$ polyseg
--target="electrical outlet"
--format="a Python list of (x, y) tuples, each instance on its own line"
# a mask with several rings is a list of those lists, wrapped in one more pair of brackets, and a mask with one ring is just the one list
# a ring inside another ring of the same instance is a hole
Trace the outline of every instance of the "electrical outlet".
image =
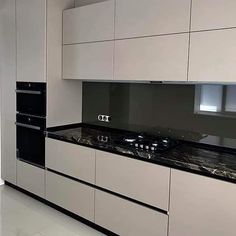
[(98, 121), (109, 123), (111, 120), (111, 116), (105, 115), (100, 115), (102, 114), (98, 115)]

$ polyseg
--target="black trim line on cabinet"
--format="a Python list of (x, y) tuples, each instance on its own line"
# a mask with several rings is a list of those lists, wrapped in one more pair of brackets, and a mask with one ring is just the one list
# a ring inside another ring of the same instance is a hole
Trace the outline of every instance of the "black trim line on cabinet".
[(108, 193), (123, 199), (140, 205), (156, 211), (160, 212), (160, 213), (168, 215), (168, 212), (164, 210), (150, 205), (139, 201), (132, 198), (130, 198), (120, 194), (95, 185), (79, 179), (72, 177), (54, 170), (47, 168), (46, 170), (48, 171), (64, 177), (72, 180), (86, 185), (95, 189)]
[(118, 236), (118, 235), (96, 224), (90, 221), (65, 209), (38, 196), (27, 191), (17, 186), (6, 181), (5, 180), (5, 184), (10, 187), (27, 195), (33, 198), (50, 207), (80, 222), (85, 224), (90, 227), (106, 235), (113, 236)]

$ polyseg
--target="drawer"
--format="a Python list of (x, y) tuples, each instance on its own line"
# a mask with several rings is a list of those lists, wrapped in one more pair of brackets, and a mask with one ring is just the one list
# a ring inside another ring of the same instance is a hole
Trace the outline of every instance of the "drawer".
[(61, 207), (82, 217), (90, 221), (94, 222), (94, 189), (78, 182), (69, 179), (53, 173), (46, 170), (46, 199), (51, 202)]
[(161, 209), (168, 210), (169, 200), (169, 188), (170, 172), (170, 168), (168, 168), (145, 162), (125, 157), (104, 152), (100, 151), (96, 151), (96, 185), (139, 201), (156, 207)]
[(168, 216), (153, 210), (123, 199), (101, 191), (95, 189), (95, 223), (119, 235), (130, 236), (141, 236), (145, 235), (152, 236), (163, 236), (167, 235)]
[(77, 145), (73, 144), (48, 138), (46, 138), (46, 167), (53, 170), (90, 183), (95, 183), (95, 150)]
[(45, 192), (45, 170), (26, 163), (21, 161), (17, 160), (17, 186), (27, 191), (43, 198), (44, 198)]

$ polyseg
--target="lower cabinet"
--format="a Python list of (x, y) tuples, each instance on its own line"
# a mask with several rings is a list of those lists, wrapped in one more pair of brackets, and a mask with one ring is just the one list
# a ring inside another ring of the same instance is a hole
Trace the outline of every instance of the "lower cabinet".
[(221, 236), (225, 235), (230, 236), (235, 236), (235, 230), (236, 208), (235, 200), (236, 194), (236, 185), (215, 179), (180, 171), (174, 170), (172, 168), (171, 185), (170, 217), (169, 230), (169, 236)]
[(145, 235), (152, 236), (163, 236), (167, 235), (168, 216), (164, 214), (151, 209), (123, 199), (99, 190), (95, 190), (95, 223), (119, 235), (130, 236), (141, 236)]
[(61, 207), (82, 217), (89, 220), (89, 221), (94, 222), (94, 188), (88, 186), (72, 180), (68, 178), (55, 174), (49, 171), (46, 171), (46, 200), (47, 200)]
[(17, 160), (17, 186), (34, 194), (40, 197), (44, 198), (45, 196), (45, 170), (41, 168), (31, 165), (21, 161)]

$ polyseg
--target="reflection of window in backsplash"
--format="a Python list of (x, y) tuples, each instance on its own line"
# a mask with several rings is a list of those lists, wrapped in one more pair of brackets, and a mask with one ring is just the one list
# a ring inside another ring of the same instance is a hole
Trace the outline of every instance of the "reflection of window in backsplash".
[[(145, 84), (113, 83), (95, 83), (83, 82), (83, 122), (91, 124), (106, 126), (114, 128), (122, 128), (143, 131), (150, 131), (165, 129), (171, 132), (178, 130), (189, 132), (196, 132), (202, 134), (209, 134), (218, 136), (236, 138), (236, 117), (232, 116), (215, 115), (211, 115), (213, 110), (222, 111), (224, 110), (233, 114), (236, 109), (235, 103), (236, 99), (235, 95), (236, 86), (228, 86), (214, 85), (213, 87), (192, 85), (156, 84)], [(111, 116), (112, 120), (109, 124), (98, 122), (97, 119), (98, 114), (106, 114)], [(200, 111), (200, 103), (203, 105), (204, 111)], [(211, 107), (211, 111), (206, 110), (207, 106)], [(198, 103), (198, 114), (196, 108)]]
[(197, 113), (209, 115), (216, 115), (221, 116), (236, 117), (236, 86), (232, 85), (197, 85), (195, 91), (195, 112)]

